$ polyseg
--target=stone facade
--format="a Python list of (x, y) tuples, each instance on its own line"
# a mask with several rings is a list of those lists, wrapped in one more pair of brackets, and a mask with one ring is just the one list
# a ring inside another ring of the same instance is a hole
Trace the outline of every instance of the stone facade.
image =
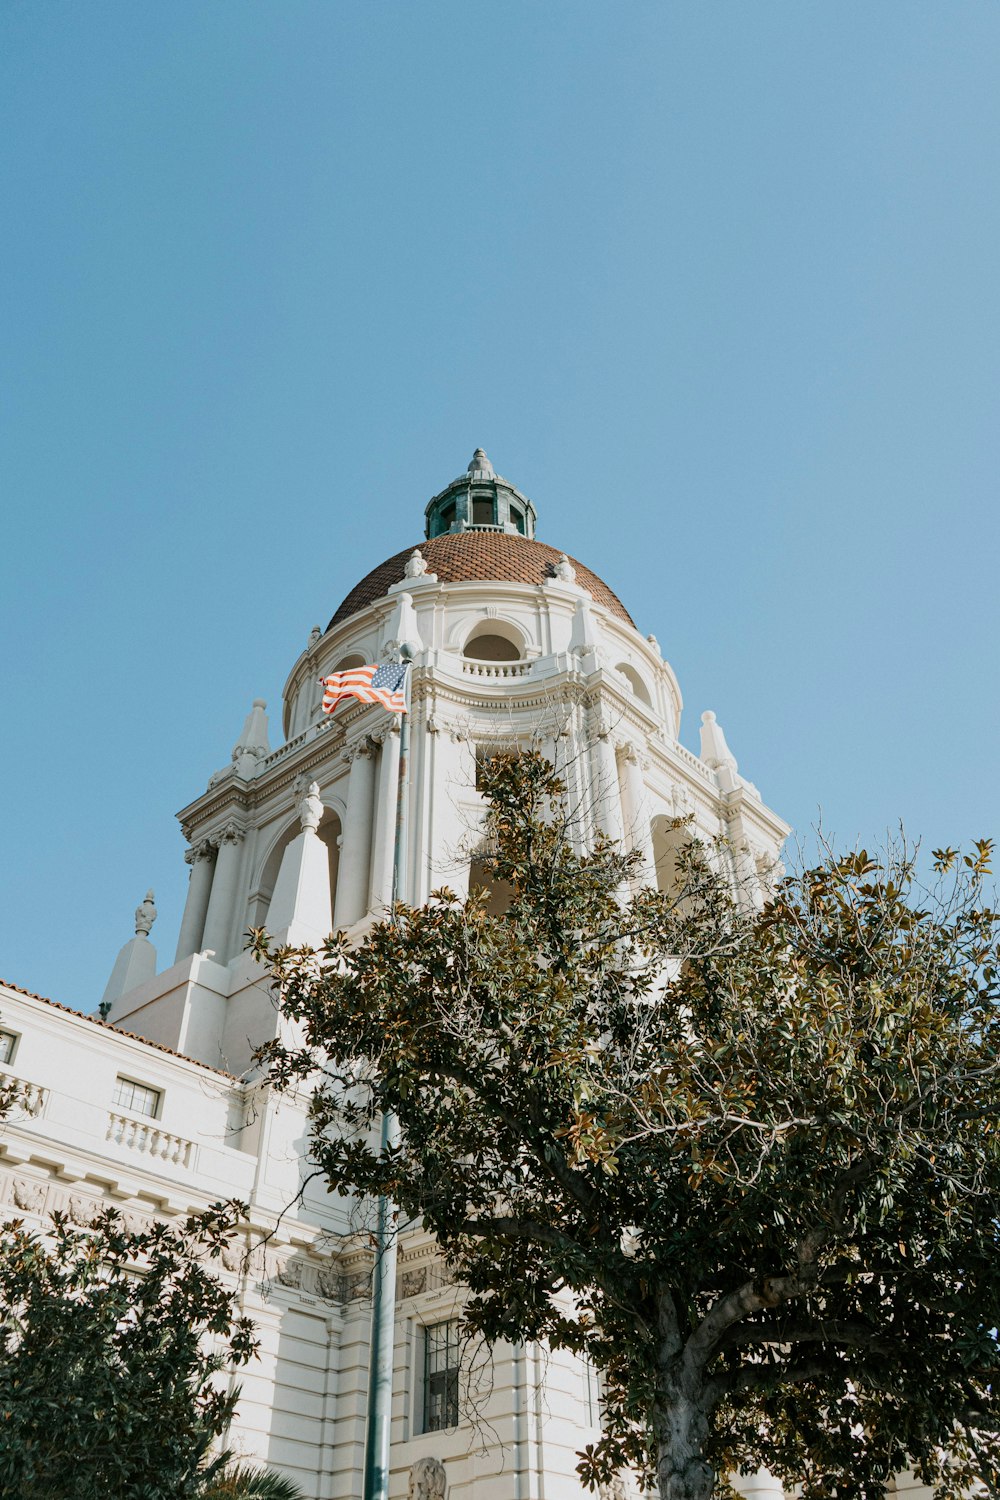
[[(319, 678), (340, 668), (383, 660), (403, 642), (413, 651), (407, 897), (418, 904), (441, 884), (462, 891), (474, 874), (483, 804), (476, 786), (477, 754), (497, 745), (535, 744), (559, 764), (580, 814), (574, 835), (584, 847), (598, 827), (641, 852), (641, 881), (669, 884), (680, 816), (707, 839), (723, 836), (734, 882), (749, 901), (761, 900), (777, 871), (787, 826), (742, 776), (714, 714), (703, 714), (700, 757), (679, 743), (682, 697), (673, 670), (597, 575), (534, 539), (535, 508), (477, 452), (469, 471), (427, 506), (428, 542), (404, 549), (352, 590), (325, 632), (315, 627), (284, 685), (282, 746), (271, 750), (264, 702), (256, 699), (228, 762), (179, 816), (187, 843), (188, 895), (174, 963), (156, 973), (152, 892), (136, 913), (136, 935), (117, 958), (97, 1020), (7, 986), (0, 988), (0, 1032), (13, 1037), (3, 1069), (23, 1081), (21, 1105), (0, 1132), (0, 1205), (39, 1224), (57, 1207), (84, 1224), (102, 1201), (138, 1218), (179, 1215), (232, 1195), (251, 1204), (246, 1245), (226, 1262), (262, 1335), (262, 1357), (246, 1371), (234, 1446), (293, 1477), (313, 1500), (360, 1496), (370, 1313), (368, 1241), (350, 1205), (329, 1198), (305, 1171), (306, 1101), (274, 1096), (253, 1077), (252, 1052), (280, 1024), (266, 984), (243, 948), (247, 927), (264, 925), (280, 940), (317, 943), (337, 924), (359, 939), (390, 899), (399, 727), (381, 708), (352, 702), (323, 718)], [(531, 1346), (501, 1347), (458, 1393), (458, 1423), (426, 1431), (427, 1376), (428, 1333), (458, 1317), (461, 1290), (449, 1283), (426, 1234), (405, 1234), (398, 1261), (391, 1495), (431, 1500), (581, 1500), (575, 1452), (594, 1437), (599, 1418), (596, 1375), (574, 1358)], [(763, 1474), (744, 1484), (748, 1494), (776, 1497), (781, 1490)], [(473, 524), (472, 514), (493, 494), (494, 520)], [(632, 1494), (625, 1479), (610, 1494)]]

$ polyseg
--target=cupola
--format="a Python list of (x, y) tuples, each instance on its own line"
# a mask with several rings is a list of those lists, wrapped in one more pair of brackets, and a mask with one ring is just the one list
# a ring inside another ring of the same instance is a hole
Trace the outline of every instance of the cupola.
[(523, 536), (529, 539), (534, 537), (536, 513), (532, 502), (507, 481), (496, 474), (484, 450), (477, 448), (465, 474), (456, 479), (427, 504), (425, 536), (429, 539), (448, 533), (475, 530)]

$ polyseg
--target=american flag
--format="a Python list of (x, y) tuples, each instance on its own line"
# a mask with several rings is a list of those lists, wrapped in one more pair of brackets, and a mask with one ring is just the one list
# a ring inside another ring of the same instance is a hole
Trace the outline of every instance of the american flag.
[(389, 711), (402, 713), (406, 711), (404, 685), (408, 663), (392, 663), (383, 665), (367, 665), (335, 673), (321, 680), (324, 690), (322, 706), (323, 712), (331, 714), (344, 698), (355, 698), (365, 703), (379, 703)]

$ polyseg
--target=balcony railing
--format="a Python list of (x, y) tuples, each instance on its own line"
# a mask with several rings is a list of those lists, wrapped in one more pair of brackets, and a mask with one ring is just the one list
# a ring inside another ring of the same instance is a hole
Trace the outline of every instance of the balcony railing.
[(145, 1155), (154, 1161), (184, 1168), (191, 1168), (195, 1165), (196, 1147), (194, 1143), (165, 1131), (154, 1121), (138, 1120), (116, 1112), (109, 1112), (105, 1140)]

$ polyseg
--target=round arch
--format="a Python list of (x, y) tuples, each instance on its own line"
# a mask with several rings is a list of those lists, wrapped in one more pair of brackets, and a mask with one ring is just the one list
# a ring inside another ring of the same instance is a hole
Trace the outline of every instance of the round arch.
[[(302, 831), (299, 819), (295, 816), (272, 840), (262, 861), (249, 898), (247, 926), (259, 927), (266, 926), (266, 920), (283, 856), (290, 843)], [(340, 839), (342, 834), (342, 818), (337, 807), (325, 805), (317, 833), (327, 848), (329, 863), (331, 902), (331, 931), (339, 868)]]
[(624, 679), (634, 696), (647, 706), (652, 708), (652, 700), (649, 690), (640, 674), (630, 665), (624, 662), (619, 662), (614, 669)]
[(689, 825), (667, 815), (659, 815), (653, 818), (651, 825), (652, 845), (657, 887), (660, 892), (670, 897), (676, 897), (680, 892), (683, 877), (679, 865), (679, 858), (683, 850), (692, 840), (692, 833)]

